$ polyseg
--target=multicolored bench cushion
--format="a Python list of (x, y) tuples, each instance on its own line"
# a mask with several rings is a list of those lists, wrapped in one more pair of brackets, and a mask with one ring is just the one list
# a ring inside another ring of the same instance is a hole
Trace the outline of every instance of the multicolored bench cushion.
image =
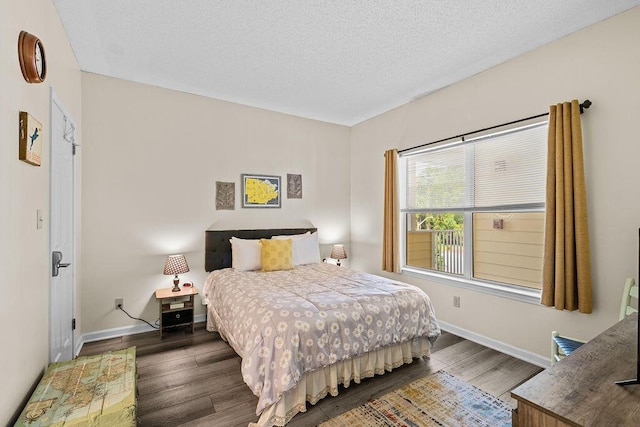
[(126, 349), (89, 356), (79, 357), (71, 361), (51, 363), (15, 425), (32, 427), (47, 426), (68, 426), (85, 425), (116, 426), (136, 426), (136, 347)]

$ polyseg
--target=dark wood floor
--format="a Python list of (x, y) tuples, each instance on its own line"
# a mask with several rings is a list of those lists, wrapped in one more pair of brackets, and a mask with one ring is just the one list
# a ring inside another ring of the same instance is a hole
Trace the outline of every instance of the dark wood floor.
[[(255, 414), (257, 399), (243, 382), (240, 371), (240, 358), (218, 334), (205, 331), (203, 323), (198, 323), (194, 335), (183, 329), (168, 332), (162, 341), (157, 331), (89, 343), (83, 346), (80, 356), (135, 346), (137, 351), (138, 385), (138, 417), (140, 426), (244, 426), (259, 419)], [(415, 360), (412, 364), (401, 367), (388, 374), (368, 379), (341, 390), (338, 397), (327, 397), (314, 406), (309, 405), (306, 413), (298, 414), (287, 426), (313, 426), (398, 387), (442, 369), (515, 406), (515, 402), (509, 397), (509, 391), (542, 370), (538, 367), (448, 333), (443, 333), (432, 350), (432, 356), (426, 360)]]

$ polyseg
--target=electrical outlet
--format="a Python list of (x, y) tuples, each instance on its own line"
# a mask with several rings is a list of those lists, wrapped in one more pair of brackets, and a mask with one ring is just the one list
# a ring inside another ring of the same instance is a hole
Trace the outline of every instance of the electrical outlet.
[(122, 308), (124, 308), (123, 299), (124, 298), (116, 298), (115, 301), (115, 309)]
[(456, 308), (460, 308), (460, 297), (458, 296), (453, 296), (453, 306)]

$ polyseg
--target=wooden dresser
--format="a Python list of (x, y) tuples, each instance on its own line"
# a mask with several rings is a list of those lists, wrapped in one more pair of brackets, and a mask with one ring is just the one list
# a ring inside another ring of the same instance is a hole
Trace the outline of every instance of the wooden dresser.
[(618, 386), (615, 381), (636, 378), (637, 337), (637, 314), (633, 314), (616, 324), (575, 351), (571, 356), (564, 359), (513, 390), (510, 395), (517, 401), (517, 407), (513, 413), (513, 425), (518, 427), (593, 426), (640, 426), (640, 385)]

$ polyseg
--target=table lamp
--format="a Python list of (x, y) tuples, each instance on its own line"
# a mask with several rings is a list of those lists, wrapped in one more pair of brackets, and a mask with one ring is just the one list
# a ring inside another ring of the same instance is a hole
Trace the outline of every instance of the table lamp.
[(163, 275), (173, 275), (175, 276), (173, 281), (174, 285), (172, 292), (180, 292), (178, 274), (186, 273), (190, 271), (186, 260), (185, 256), (181, 254), (176, 255), (169, 255), (166, 260)]
[(347, 255), (343, 245), (341, 244), (334, 244), (332, 248), (331, 255), (330, 253), (330, 258), (338, 260), (337, 261), (337, 265), (339, 266), (341, 265), (340, 260), (342, 259), (346, 259)]

